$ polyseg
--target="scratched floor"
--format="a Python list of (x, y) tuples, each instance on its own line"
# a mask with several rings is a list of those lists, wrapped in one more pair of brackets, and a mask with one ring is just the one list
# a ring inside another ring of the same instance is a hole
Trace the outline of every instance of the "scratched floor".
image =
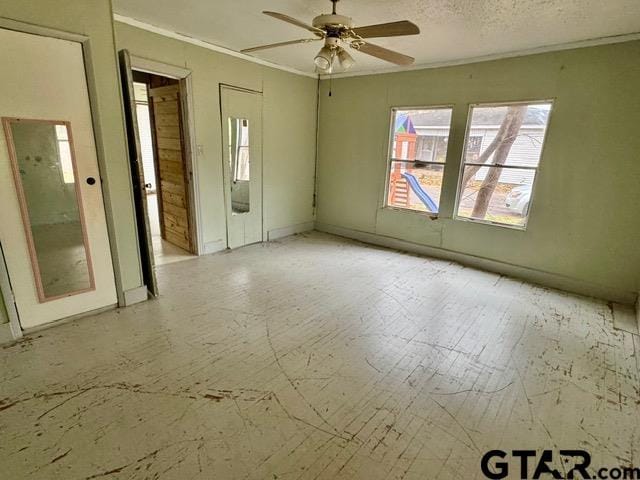
[(640, 381), (637, 336), (612, 329), (612, 314), (606, 303), (546, 289), (455, 264), (379, 249), (317, 233), (159, 267), (161, 299), (44, 330), (20, 343), (0, 350), (0, 477), (10, 479), (387, 479), (482, 479), (478, 460), (487, 449), (584, 448), (599, 466), (640, 465)]

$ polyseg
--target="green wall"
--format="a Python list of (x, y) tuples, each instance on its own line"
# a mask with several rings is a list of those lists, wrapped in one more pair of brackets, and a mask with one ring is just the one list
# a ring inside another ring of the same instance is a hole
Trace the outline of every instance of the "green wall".
[(314, 182), (317, 80), (267, 67), (216, 52), (206, 48), (163, 36), (122, 23), (115, 23), (117, 49), (128, 49), (132, 55), (188, 69), (192, 72), (193, 97), (196, 143), (202, 146), (197, 162), (204, 240), (205, 244), (218, 245), (226, 240), (223, 180), (219, 84), (226, 84), (263, 92), (263, 204), (264, 226), (266, 232), (313, 222), (313, 198)]
[[(403, 240), (437, 249), (450, 258), (453, 252), (496, 261), (522, 268), (521, 276), (544, 280), (549, 273), (556, 286), (631, 302), (640, 288), (640, 132), (640, 42), (632, 42), (534, 55), (452, 67), (333, 79), (333, 96), (327, 96), (328, 81), (321, 84), (317, 228), (354, 236), (363, 232)], [(452, 219), (469, 103), (549, 99), (555, 101), (526, 232)], [(381, 208), (385, 181), (391, 106), (424, 106), (453, 104), (453, 124), (445, 172), (440, 218), (435, 220), (411, 212), (405, 213)]]
[(119, 292), (139, 287), (142, 281), (135, 224), (128, 158), (125, 141), (124, 124), (114, 41), (111, 5), (108, 0), (32, 0), (28, 1), (0, 0), (0, 19), (17, 21), (37, 26), (85, 36), (89, 38), (88, 74), (89, 78), (89, 88), (94, 100), (92, 107), (97, 126), (95, 130), (97, 145), (103, 159), (101, 169), (107, 214), (111, 224), (110, 232), (116, 279)]

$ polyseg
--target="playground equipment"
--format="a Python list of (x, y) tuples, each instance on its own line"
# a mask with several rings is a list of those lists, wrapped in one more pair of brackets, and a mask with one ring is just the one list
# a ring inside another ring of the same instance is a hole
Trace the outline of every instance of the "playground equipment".
[[(399, 161), (393, 162), (390, 176), (389, 195), (389, 205), (410, 208), (410, 188), (430, 212), (435, 213), (438, 211), (438, 205), (421, 186), (416, 177), (406, 171), (406, 165)], [(396, 160), (415, 162), (416, 158), (417, 135), (410, 116), (405, 113), (398, 113), (395, 118), (394, 139), (393, 159)]]
[(438, 206), (425, 190), (422, 189), (417, 179), (411, 174), (406, 172), (401, 175), (403, 176), (406, 180), (411, 188), (418, 197), (427, 208), (430, 212), (434, 212), (434, 213), (438, 211)]
[(395, 171), (391, 177), (389, 199), (391, 206), (397, 206), (410, 207), (410, 199), (409, 188), (411, 189), (430, 212), (436, 213), (438, 210), (438, 205), (422, 187), (414, 175), (407, 172), (400, 173)]

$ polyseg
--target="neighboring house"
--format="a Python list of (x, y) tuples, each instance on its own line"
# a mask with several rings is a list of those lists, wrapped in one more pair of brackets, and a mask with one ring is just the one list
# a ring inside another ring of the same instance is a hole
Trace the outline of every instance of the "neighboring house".
[[(440, 118), (431, 111), (429, 115), (412, 114), (413, 129), (417, 136), (416, 140), (415, 159), (425, 161), (444, 161), (449, 133), (448, 119)], [(545, 116), (549, 111), (542, 112), (530, 107), (526, 115), (524, 123), (520, 130), (520, 134), (512, 146), (509, 156), (508, 165), (537, 166), (545, 133)], [(478, 157), (494, 139), (500, 127), (501, 116), (484, 115), (476, 113), (473, 120), (473, 126), (469, 132), (467, 155), (467, 161), (473, 161), (473, 156)], [(503, 169), (499, 182), (513, 184), (532, 184), (535, 173), (531, 170), (510, 169)], [(474, 178), (479, 181), (483, 180), (487, 174), (488, 168), (481, 168), (476, 174)], [(493, 163), (491, 156), (487, 163)]]

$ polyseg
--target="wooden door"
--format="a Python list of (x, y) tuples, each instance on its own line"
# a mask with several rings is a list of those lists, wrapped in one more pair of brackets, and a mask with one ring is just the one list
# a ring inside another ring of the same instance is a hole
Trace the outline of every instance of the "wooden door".
[(133, 88), (133, 74), (131, 69), (130, 56), (128, 50), (120, 50), (119, 55), (119, 63), (123, 95), (129, 155), (131, 167), (132, 181), (138, 233), (140, 245), (141, 259), (144, 281), (149, 292), (154, 296), (159, 295), (155, 272), (151, 230), (148, 216), (143, 165), (136, 109)]
[(180, 86), (178, 83), (148, 89), (151, 100), (152, 121), (156, 146), (158, 198), (161, 236), (164, 240), (185, 250), (193, 253), (194, 245), (191, 234), (188, 172), (186, 167), (185, 148), (182, 127), (180, 97)]

